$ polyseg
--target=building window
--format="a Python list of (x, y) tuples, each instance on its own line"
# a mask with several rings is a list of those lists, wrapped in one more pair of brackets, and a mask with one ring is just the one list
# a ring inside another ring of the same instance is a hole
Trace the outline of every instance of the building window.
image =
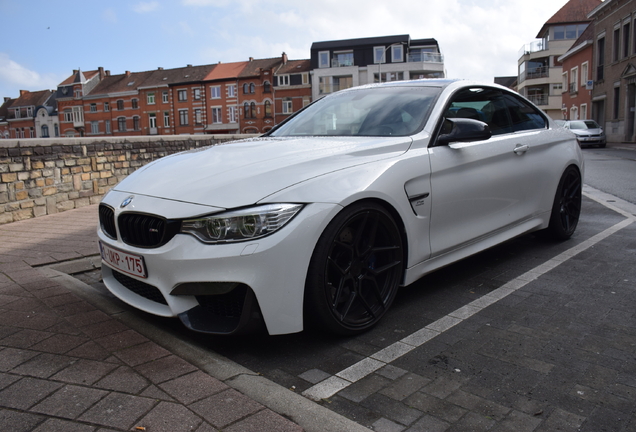
[(237, 107), (233, 106), (229, 107), (229, 122), (232, 123), (236, 123), (237, 119)]
[(179, 110), (179, 118), (180, 126), (187, 126), (188, 124), (188, 110), (186, 109), (181, 109), (183, 110)]
[(304, 85), (308, 85), (309, 83), (309, 73), (305, 73), (307, 72), (303, 73), (302, 74), (302, 84)]
[(211, 113), (212, 111), (212, 123), (214, 124), (218, 124), (222, 123), (222, 111), (220, 107), (213, 107)]
[(580, 85), (582, 86), (586, 86), (589, 79), (589, 73), (588, 62), (585, 62), (581, 64), (581, 81)]
[(290, 84), (290, 76), (288, 75), (279, 75), (278, 77), (277, 75), (278, 82), (278, 86), (289, 86)]
[(330, 60), (329, 55), (330, 55), (329, 51), (322, 51), (318, 53), (319, 67), (320, 68), (329, 68), (330, 66)]
[(596, 81), (600, 81), (604, 79), (604, 63), (605, 55), (604, 51), (605, 47), (605, 38), (603, 37), (598, 39), (597, 44), (597, 66)]
[(105, 123), (105, 133), (107, 134), (111, 134), (111, 122), (110, 120), (106, 120)]
[(134, 116), (133, 119), (133, 130), (136, 130), (134, 131), (140, 130), (140, 124), (139, 119), (141, 119), (137, 116)]
[[(399, 81), (400, 81), (404, 80), (404, 73), (402, 72), (390, 72), (386, 73), (382, 72), (381, 75), (381, 80), (380, 82)], [(375, 73), (374, 76), (374, 82), (379, 82), (379, 75), (380, 74)]]
[(126, 130), (126, 118), (124, 117), (120, 117), (117, 119), (118, 123), (118, 131), (121, 132), (125, 132)]
[(264, 102), (264, 105), (265, 117), (272, 117), (272, 115), (271, 102), (268, 100)]
[(263, 92), (266, 93), (270, 93), (271, 91), (271, 85), (269, 81), (265, 81), (263, 85)]
[(334, 58), (332, 62), (332, 67), (346, 67), (354, 65), (354, 59), (353, 52), (349, 51), (345, 52), (338, 52), (334, 53)]
[(170, 127), (170, 112), (164, 112), (164, 127)]
[(82, 90), (80, 89), (75, 89), (74, 94), (75, 94), (75, 98), (81, 98), (82, 96)]
[(250, 103), (250, 117), (252, 118), (256, 118), (256, 106), (255, 102), (251, 102), (253, 103)]
[(249, 87), (248, 83), (244, 83), (243, 86), (243, 94), (248, 94), (249, 92)]
[(211, 99), (217, 99), (221, 98), (221, 91), (220, 86), (212, 86), (211, 88), (210, 86)]
[(138, 99), (132, 99), (132, 107), (133, 109), (137, 109), (139, 108), (138, 103)]
[(378, 46), (373, 48), (374, 52), (374, 63), (376, 64), (385, 63), (385, 47), (383, 46)]
[(93, 121), (92, 123), (91, 121), (91, 134), (99, 134), (99, 124), (97, 121)]
[(613, 37), (612, 56), (612, 61), (615, 62), (619, 60), (620, 40), (620, 28), (616, 28), (613, 33)]
[(21, 116), (19, 107), (18, 109), (17, 107), (14, 111), (14, 118), (19, 119)]
[(154, 105), (155, 103), (155, 93), (148, 93), (147, 96), (147, 104), (150, 105)]
[(343, 76), (339, 77), (319, 77), (319, 94), (326, 94), (338, 91), (344, 89), (348, 88), (353, 87), (353, 81), (352, 76)]
[(249, 88), (250, 94), (254, 94), (255, 92), (255, 85), (254, 83), (250, 83)]
[(157, 127), (156, 114), (154, 113), (150, 113), (149, 116), (149, 128), (154, 129)]
[(227, 96), (230, 97), (235, 97), (236, 95), (236, 85), (234, 84), (227, 86)]
[(202, 124), (202, 114), (201, 109), (195, 109), (194, 112), (194, 116), (195, 124), (199, 125)]
[(91, 103), (90, 106), (90, 112), (94, 113), (97, 112), (97, 108), (96, 103)]
[(571, 25), (566, 25), (554, 26), (554, 40), (577, 39), (583, 32), (587, 28), (587, 24), (575, 24)]
[(110, 111), (110, 107), (109, 102), (104, 102), (104, 110), (105, 112), (109, 112)]
[(201, 93), (200, 88), (197, 88), (193, 89), (193, 96), (194, 100), (200, 100), (201, 98)]
[(41, 136), (44, 138), (48, 138), (49, 136), (49, 129), (47, 125), (42, 125), (41, 128)]
[(403, 46), (401, 45), (393, 45), (392, 47), (391, 45), (392, 58), (392, 62), (403, 62)]
[(614, 99), (613, 100), (613, 117), (611, 117), (615, 120), (619, 118), (619, 114), (620, 106), (619, 102), (620, 92), (620, 87), (618, 87), (620, 86), (614, 87), (613, 95)]
[(570, 93), (573, 93), (578, 91), (578, 67), (575, 67), (571, 69), (570, 80), (570, 90), (569, 88)]
[(245, 102), (243, 107), (244, 111), (244, 118), (249, 118), (249, 104), (246, 102)]
[(581, 104), (580, 111), (580, 118), (583, 120), (587, 119), (587, 104)]
[(630, 31), (630, 24), (629, 22), (623, 25), (623, 52), (622, 57), (625, 58), (629, 57), (630, 49), (629, 51)]
[(71, 109), (65, 109), (64, 112), (64, 121), (67, 122), (72, 122), (73, 120), (73, 114)]
[(292, 101), (290, 98), (286, 98), (283, 100), (282, 107), (282, 113), (285, 114), (291, 114), (293, 111)]
[(169, 101), (169, 95), (168, 91), (163, 91), (162, 94), (162, 103), (168, 103)]
[(183, 101), (187, 101), (187, 90), (185, 89), (182, 89), (178, 90), (178, 101), (182, 102)]
[(124, 101), (122, 100), (117, 100), (117, 109), (120, 110), (124, 110)]

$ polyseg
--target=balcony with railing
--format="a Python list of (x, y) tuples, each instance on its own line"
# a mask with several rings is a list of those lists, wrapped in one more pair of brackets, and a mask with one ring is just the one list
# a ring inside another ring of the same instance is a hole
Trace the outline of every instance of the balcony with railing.
[(547, 94), (533, 94), (535, 95), (530, 95), (526, 97), (533, 103), (538, 106), (542, 106), (549, 105), (549, 95)]
[(523, 45), (520, 49), (518, 53), (518, 59), (524, 56), (532, 53), (541, 51), (548, 50), (548, 43), (547, 39), (539, 39), (532, 42)]
[(420, 62), (443, 63), (444, 59), (442, 53), (424, 52), (416, 52), (414, 53), (409, 53), (407, 57), (407, 62), (412, 62), (410, 63)]

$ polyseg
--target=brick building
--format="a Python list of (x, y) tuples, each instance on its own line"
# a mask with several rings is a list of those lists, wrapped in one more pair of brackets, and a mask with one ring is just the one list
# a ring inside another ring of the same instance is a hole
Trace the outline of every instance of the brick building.
[(105, 75), (105, 70), (101, 67), (97, 70), (84, 72), (80, 70), (74, 70), (72, 75), (63, 82), (59, 84), (55, 97), (57, 104), (60, 128), (60, 135), (70, 137), (83, 136), (85, 132), (83, 98), (88, 94), (98, 85)]
[(250, 58), (241, 71), (238, 76), (240, 116), (240, 133), (262, 133), (272, 128), (275, 124), (275, 120), (273, 115), (274, 109), (274, 73), (282, 63), (281, 58), (275, 58), (256, 60)]
[(592, 112), (592, 91), (593, 85), (590, 81), (592, 77), (593, 44), (594, 30), (594, 25), (592, 22), (586, 29), (567, 52), (558, 58), (558, 61), (562, 63), (562, 77), (563, 81), (562, 106), (562, 118), (571, 120), (586, 119), (591, 118)]
[(609, 142), (636, 142), (636, 1), (630, 0), (605, 0), (588, 15), (594, 20), (594, 32), (593, 36), (594, 48), (592, 73), (594, 82), (594, 87), (592, 93), (592, 117), (604, 128)]
[(311, 90), (312, 86), (310, 73), (311, 69), (311, 64), (310, 60), (288, 60), (284, 52), (282, 62), (275, 73), (274, 87), (275, 95), (275, 123), (277, 124), (283, 121), (293, 113), (299, 110), (311, 102)]
[(55, 103), (54, 92), (50, 90), (45, 90), (33, 92), (21, 90), (18, 98), (13, 100), (6, 108), (6, 119), (7, 125), (4, 130), (9, 132), (9, 137), (18, 139), (56, 136), (58, 123), (53, 121), (36, 121), (36, 112), (40, 113), (42, 117), (48, 117), (55, 112)]

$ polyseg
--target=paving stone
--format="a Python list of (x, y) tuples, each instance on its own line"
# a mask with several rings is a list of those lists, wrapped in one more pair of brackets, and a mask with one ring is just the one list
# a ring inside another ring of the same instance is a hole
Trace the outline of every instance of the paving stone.
[(513, 411), (491, 429), (492, 432), (533, 432), (541, 422), (541, 419), (518, 411)]
[(55, 334), (47, 331), (31, 330), (18, 330), (10, 335), (0, 340), (0, 346), (19, 348), (28, 348), (35, 344), (53, 336)]
[(0, 409), (0, 430), (8, 432), (31, 432), (33, 428), (45, 421), (47, 419), (42, 416), (33, 414), (4, 409)]
[(182, 403), (188, 405), (196, 401), (220, 392), (229, 388), (226, 384), (201, 371), (196, 371), (163, 383), (159, 385), (162, 390)]
[(107, 391), (71, 385), (68, 385), (61, 388), (57, 391), (32, 408), (32, 411), (56, 417), (61, 417), (70, 419), (74, 419), (83, 413), (94, 404), (108, 395)]
[(155, 401), (147, 398), (119, 393), (111, 393), (79, 417), (78, 420), (89, 422), (105, 426), (123, 429), (128, 429), (134, 427), (136, 420), (142, 417), (156, 405)]
[(446, 401), (457, 405), (484, 416), (494, 419), (501, 419), (507, 415), (511, 410), (508, 408), (483, 398), (458, 390), (447, 398)]
[(302, 428), (270, 410), (265, 409), (238, 422), (222, 430), (225, 432), (260, 432), (265, 431), (288, 432), (303, 432)]
[(97, 429), (95, 427), (90, 425), (58, 419), (49, 419), (32, 431), (35, 432), (93, 432)]
[(13, 369), (12, 372), (17, 374), (33, 376), (41, 378), (48, 378), (63, 369), (70, 366), (76, 359), (67, 356), (44, 353), (36, 356), (28, 361)]
[(431, 382), (431, 380), (412, 373), (408, 373), (395, 381), (380, 391), (380, 393), (393, 399), (401, 401)]
[(102, 361), (110, 357), (110, 353), (101, 346), (92, 341), (89, 341), (65, 353), (69, 356), (79, 357), (82, 358)]
[(587, 418), (570, 412), (565, 411), (560, 408), (556, 408), (542, 424), (537, 428), (536, 432), (551, 432), (555, 431), (572, 432), (576, 432), (580, 431), (580, 427)]
[(425, 415), (405, 431), (407, 432), (443, 432), (449, 430), (450, 426), (449, 424), (439, 419), (429, 415)]
[(20, 376), (4, 373), (0, 373), (0, 390), (1, 390), (21, 379), (21, 377)]
[(378, 413), (382, 416), (406, 426), (410, 425), (424, 414), (420, 411), (407, 406), (385, 396), (379, 394), (375, 394), (370, 396), (361, 402), (362, 405)]
[(193, 404), (188, 407), (202, 417), (214, 427), (222, 429), (238, 420), (262, 410), (264, 407), (250, 399), (233, 389), (229, 389), (209, 397)]
[(338, 393), (339, 396), (356, 403), (362, 401), (371, 395), (377, 392), (388, 384), (390, 380), (380, 376), (372, 374), (352, 384)]
[(188, 432), (195, 430), (202, 423), (202, 419), (184, 406), (180, 404), (165, 402), (161, 402), (140, 420), (136, 422), (138, 426), (150, 431)]
[(372, 430), (379, 432), (400, 432), (405, 431), (406, 427), (398, 424), (390, 420), (382, 418), (372, 424)]
[(427, 414), (451, 424), (458, 421), (462, 416), (466, 414), (468, 410), (445, 400), (434, 397), (420, 392), (416, 392), (404, 400), (407, 405)]
[(462, 383), (458, 381), (449, 378), (445, 376), (441, 376), (443, 377), (439, 377), (421, 389), (422, 392), (429, 394), (438, 398), (443, 399), (461, 387)]
[[(103, 337), (99, 337), (95, 339), (95, 342), (103, 346), (106, 350), (113, 351), (129, 348), (146, 342), (149, 340), (137, 332), (123, 327), (123, 331), (115, 332)], [(111, 324), (111, 321), (98, 324), (105, 327)], [(117, 324), (115, 327), (119, 327)]]
[(477, 413), (469, 412), (456, 423), (450, 426), (447, 430), (450, 432), (460, 432), (469, 431), (473, 432), (490, 431), (495, 424), (495, 420), (491, 418), (481, 415)]
[(395, 380), (395, 379), (399, 378), (407, 373), (407, 371), (389, 364), (383, 367), (377, 371), (375, 373), (391, 380)]
[(140, 396), (160, 400), (175, 402), (176, 400), (160, 389), (156, 386), (151, 384), (138, 395)]
[(154, 361), (160, 358), (170, 355), (171, 353), (154, 342), (146, 342), (129, 348), (120, 350), (115, 353), (115, 355), (128, 365), (132, 366), (136, 366), (150, 361)]
[(144, 389), (150, 384), (149, 381), (144, 378), (131, 368), (127, 366), (121, 366), (94, 384), (97, 387), (121, 392), (126, 393), (137, 394)]
[(160, 359), (137, 366), (135, 369), (140, 373), (151, 381), (156, 384), (164, 382), (197, 370), (193, 365), (178, 357), (173, 355), (169, 355)]
[(24, 410), (28, 409), (48, 396), (62, 386), (63, 384), (35, 378), (26, 377), (20, 380), (0, 391), (0, 406)]
[(84, 359), (80, 359), (68, 367), (54, 375), (50, 378), (52, 379), (69, 383), (78, 384), (89, 385), (93, 384), (116, 368), (118, 366), (113, 364)]
[(87, 342), (89, 340), (84, 336), (77, 336), (66, 334), (58, 334), (49, 338), (30, 347), (32, 350), (50, 353), (63, 354)]
[(331, 375), (319, 369), (311, 369), (297, 376), (300, 378), (313, 384), (316, 384), (330, 377)]

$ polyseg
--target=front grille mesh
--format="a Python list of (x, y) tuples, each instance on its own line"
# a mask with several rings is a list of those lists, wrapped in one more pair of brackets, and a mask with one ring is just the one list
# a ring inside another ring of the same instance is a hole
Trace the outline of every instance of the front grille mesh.
[(110, 207), (104, 204), (100, 204), (99, 209), (99, 219), (101, 228), (104, 233), (111, 238), (116, 239), (117, 237), (115, 222), (114, 214), (114, 210)]
[(130, 277), (122, 273), (112, 270), (112, 273), (115, 279), (122, 285), (134, 293), (147, 299), (164, 305), (168, 304), (158, 288)]
[(163, 238), (165, 232), (166, 222), (165, 220), (157, 217), (143, 214), (129, 213), (123, 213), (118, 217), (118, 222), (120, 233), (124, 242), (130, 245), (140, 247), (157, 247), (164, 243)]

